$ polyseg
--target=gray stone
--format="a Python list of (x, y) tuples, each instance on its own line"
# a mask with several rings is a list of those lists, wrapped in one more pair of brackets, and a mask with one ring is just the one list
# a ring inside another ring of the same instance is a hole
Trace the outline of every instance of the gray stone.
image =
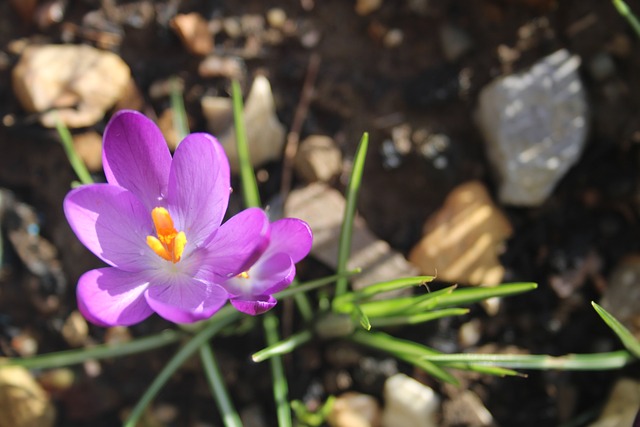
[(524, 206), (536, 206), (542, 204), (569, 168), (577, 162), (584, 148), (587, 132), (587, 106), (583, 86), (578, 74), (579, 58), (562, 49), (544, 58), (524, 72), (499, 78), (483, 88), (480, 94), (476, 119), (486, 142), (488, 157), (496, 170), (499, 180), (499, 199), (506, 204)]

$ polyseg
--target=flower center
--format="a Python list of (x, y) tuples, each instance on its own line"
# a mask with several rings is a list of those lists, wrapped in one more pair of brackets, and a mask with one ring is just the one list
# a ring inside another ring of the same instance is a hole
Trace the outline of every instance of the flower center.
[(157, 207), (152, 210), (151, 215), (156, 231), (157, 237), (151, 235), (147, 236), (147, 244), (157, 255), (166, 260), (176, 263), (180, 260), (187, 242), (185, 233), (183, 231), (179, 232), (175, 229), (173, 221), (168, 211), (162, 207)]
[(244, 271), (236, 276), (236, 277), (244, 279), (249, 279), (250, 277), (248, 273), (248, 271)]

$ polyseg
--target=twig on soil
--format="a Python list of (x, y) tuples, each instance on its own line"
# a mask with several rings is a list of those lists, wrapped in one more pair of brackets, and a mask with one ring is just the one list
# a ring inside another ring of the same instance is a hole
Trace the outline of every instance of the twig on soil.
[(301, 129), (306, 118), (308, 110), (314, 90), (315, 82), (320, 62), (320, 57), (318, 53), (313, 53), (310, 58), (299, 102), (296, 108), (291, 128), (288, 134), (284, 153), (282, 177), (280, 191), (281, 200), (284, 201), (290, 192), (293, 173), (293, 165), (299, 142)]

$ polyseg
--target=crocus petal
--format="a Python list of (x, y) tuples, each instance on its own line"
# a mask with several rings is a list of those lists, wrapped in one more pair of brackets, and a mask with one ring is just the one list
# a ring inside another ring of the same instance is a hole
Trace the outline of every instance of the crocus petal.
[(115, 114), (106, 127), (103, 138), (103, 167), (108, 182), (127, 189), (139, 198), (149, 211), (155, 207), (161, 205), (160, 201), (166, 196), (171, 160), (171, 155), (165, 140), (159, 129), (150, 119), (136, 111), (124, 110)]
[(283, 218), (272, 223), (271, 227), (270, 244), (265, 254), (285, 253), (290, 256), (295, 264), (308, 255), (312, 245), (312, 233), (308, 224), (301, 220), (294, 218)]
[(77, 298), (80, 311), (88, 320), (100, 326), (126, 326), (138, 323), (150, 316), (153, 312), (145, 300), (144, 295), (147, 285), (144, 273), (131, 273), (109, 267), (89, 271), (80, 277), (77, 288)]
[(264, 295), (262, 296), (258, 296), (252, 299), (243, 299), (242, 297), (232, 298), (230, 301), (233, 306), (239, 311), (251, 315), (258, 315), (263, 313), (269, 310), (275, 306), (278, 300), (269, 295)]
[(227, 208), (230, 192), (230, 178), (229, 163), (222, 147), (212, 136), (202, 133), (196, 133), (188, 136), (180, 143), (175, 153), (169, 177), (168, 205), (175, 222), (177, 229), (185, 232), (189, 244), (199, 246), (220, 226)]
[(153, 226), (149, 212), (133, 194), (122, 188), (108, 184), (93, 184), (73, 189), (65, 198), (63, 206), (66, 217), (71, 227), (81, 242), (97, 256), (110, 265), (128, 271), (140, 271), (152, 262), (152, 257), (157, 257), (147, 246), (145, 237), (153, 232)]
[(249, 208), (233, 216), (218, 229), (206, 246), (206, 251), (201, 262), (201, 269), (197, 274), (197, 278), (218, 283), (236, 275), (246, 270), (257, 260), (269, 244), (269, 232), (270, 228), (267, 216), (260, 208)]
[(163, 283), (154, 282), (145, 293), (146, 301), (152, 309), (165, 319), (177, 323), (190, 323), (209, 318), (224, 305), (229, 295), (220, 286), (213, 284), (206, 284), (186, 276), (176, 279), (170, 279)]
[(259, 261), (250, 268), (248, 272), (248, 277), (234, 277), (221, 284), (230, 295), (245, 297), (271, 294), (279, 291), (287, 287), (293, 280), (295, 276), (295, 266), (289, 256), (283, 253), (279, 253), (269, 257), (261, 257)]

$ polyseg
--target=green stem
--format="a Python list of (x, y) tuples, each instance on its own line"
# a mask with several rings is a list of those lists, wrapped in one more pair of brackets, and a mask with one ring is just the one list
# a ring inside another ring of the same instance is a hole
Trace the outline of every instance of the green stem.
[(206, 342), (222, 329), (240, 316), (238, 312), (231, 307), (227, 306), (222, 309), (211, 319), (209, 324), (186, 343), (172, 358), (158, 375), (135, 406), (125, 423), (123, 427), (135, 427), (138, 421), (150, 403), (164, 385), (177, 370), (190, 357)]
[(634, 13), (630, 9), (626, 3), (622, 0), (613, 0), (613, 3), (619, 14), (625, 18), (632, 27), (638, 37), (640, 37), (640, 23)]
[(177, 77), (173, 77), (171, 81), (171, 90), (170, 97), (173, 114), (172, 118), (174, 127), (178, 136), (179, 140), (184, 139), (190, 132), (183, 96), (183, 86)]
[[(284, 368), (281, 356), (276, 355), (270, 358), (270, 363), (272, 375), (274, 397), (276, 405), (278, 424), (279, 427), (292, 427), (291, 411), (288, 402), (288, 384), (284, 372)], [(278, 320), (273, 314), (269, 313), (265, 315), (263, 322), (268, 346), (274, 345), (279, 342), (278, 325)]]
[(56, 118), (55, 123), (57, 131), (59, 135), (66, 155), (74, 171), (80, 180), (82, 184), (93, 184), (94, 182), (84, 163), (76, 153), (73, 143), (73, 139), (68, 129), (58, 116)]
[(293, 335), (287, 339), (282, 341), (278, 341), (274, 344), (270, 345), (266, 348), (257, 352), (252, 355), (252, 360), (255, 362), (261, 362), (275, 356), (289, 353), (301, 345), (311, 340), (313, 335), (308, 329)]
[(232, 92), (233, 110), (235, 129), (237, 149), (241, 180), (244, 202), (246, 207), (261, 207), (260, 198), (256, 178), (251, 164), (243, 113), (243, 103), (240, 85), (235, 79), (232, 83)]
[[(364, 164), (368, 148), (368, 133), (364, 133), (359, 144), (355, 157), (347, 190), (346, 199), (346, 205), (344, 214), (344, 218), (342, 222), (339, 243), (337, 273), (344, 274), (347, 270), (347, 264), (350, 256), (352, 233), (353, 235), (353, 225), (356, 213), (356, 205), (362, 179)], [(337, 280), (335, 295), (337, 297), (344, 294), (347, 291), (348, 281), (344, 276)]]
[(213, 353), (209, 345), (203, 344), (200, 348), (200, 354), (207, 378), (218, 407), (222, 415), (224, 425), (227, 427), (242, 427), (242, 423), (239, 416), (232, 403), (224, 383), (222, 376), (218, 367)]
[(88, 360), (118, 357), (144, 352), (172, 344), (180, 340), (185, 334), (181, 332), (173, 330), (167, 330), (158, 334), (143, 338), (139, 338), (127, 343), (114, 345), (110, 344), (102, 344), (91, 348), (63, 351), (24, 358), (8, 359), (4, 359), (0, 360), (0, 367), (13, 365), (22, 366), (28, 369), (46, 369), (55, 368), (82, 363)]

